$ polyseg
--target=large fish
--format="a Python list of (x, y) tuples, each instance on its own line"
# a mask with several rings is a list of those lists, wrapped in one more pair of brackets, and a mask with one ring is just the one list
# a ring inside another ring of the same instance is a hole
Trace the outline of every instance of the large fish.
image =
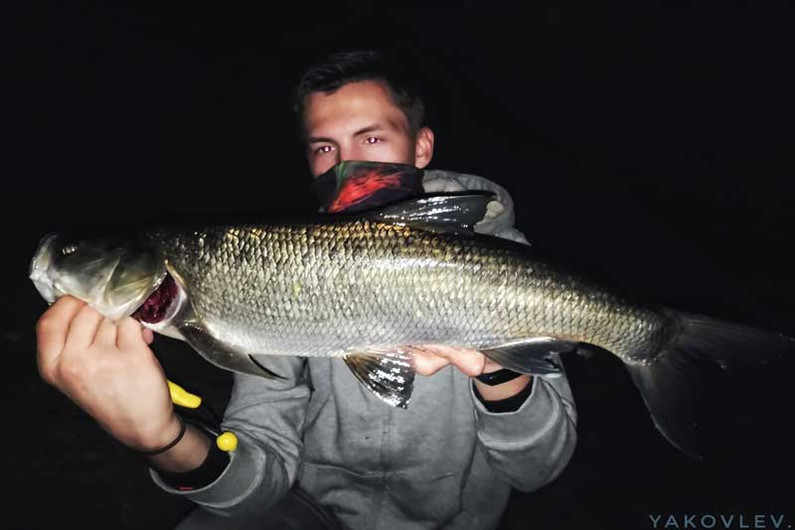
[(695, 456), (696, 434), (690, 408), (699, 361), (713, 361), (723, 366), (779, 357), (795, 345), (783, 335), (632, 301), (605, 287), (568, 272), (537, 256), (530, 247), (474, 233), (472, 226), (483, 217), (490, 195), (471, 193), (423, 197), (358, 216), (328, 217), (319, 222), (228, 226), (198, 226), (144, 231), (131, 239), (71, 239), (53, 233), (42, 239), (32, 261), (30, 278), (48, 302), (68, 293), (87, 302), (113, 320), (130, 315), (157, 332), (183, 339), (208, 360), (225, 369), (270, 377), (276, 376), (255, 359), (259, 355), (328, 356), (343, 358), (359, 380), (383, 400), (394, 406), (407, 407), (412, 389), (411, 345), (435, 343), (476, 349), (506, 368), (549, 378), (562, 373), (558, 355), (589, 344), (618, 355), (630, 372), (659, 430), (680, 450)]

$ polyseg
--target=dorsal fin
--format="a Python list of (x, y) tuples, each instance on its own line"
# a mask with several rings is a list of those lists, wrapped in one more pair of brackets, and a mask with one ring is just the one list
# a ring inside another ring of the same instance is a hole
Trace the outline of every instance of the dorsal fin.
[(476, 223), (482, 221), (486, 213), (488, 203), (495, 199), (496, 194), (486, 191), (468, 191), (455, 193), (433, 194), (426, 195), (388, 206), (373, 213), (369, 216), (381, 221), (401, 223), (431, 231), (442, 232), (472, 232)]

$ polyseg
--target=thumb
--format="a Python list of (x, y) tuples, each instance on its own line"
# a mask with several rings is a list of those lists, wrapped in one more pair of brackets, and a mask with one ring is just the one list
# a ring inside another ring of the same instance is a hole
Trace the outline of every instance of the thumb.
[(117, 343), (118, 348), (122, 350), (133, 350), (148, 349), (148, 345), (151, 341), (147, 339), (148, 334), (153, 338), (151, 331), (144, 327), (136, 320), (130, 317), (126, 317), (118, 324)]
[(154, 333), (151, 329), (144, 326), (142, 326), (142, 335), (144, 340), (147, 345), (151, 345), (154, 340)]

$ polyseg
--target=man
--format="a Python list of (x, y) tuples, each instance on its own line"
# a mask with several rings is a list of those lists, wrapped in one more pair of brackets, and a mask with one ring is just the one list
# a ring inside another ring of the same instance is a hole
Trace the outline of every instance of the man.
[[(115, 326), (81, 302), (67, 296), (54, 304), (40, 319), (37, 330), (39, 367), (43, 377), (92, 415), (110, 434), (131, 448), (149, 454), (154, 482), (172, 493), (186, 496), (201, 506), (179, 528), (236, 528), (248, 523), (263, 528), (276, 517), (301, 517), (295, 499), (308, 511), (315, 501), (330, 509), (344, 525), (353, 528), (495, 528), (513, 487), (532, 491), (557, 477), (574, 451), (576, 413), (566, 376), (549, 381), (517, 374), (490, 382), (487, 374), (506, 373), (479, 352), (440, 345), (419, 345), (413, 364), (418, 376), (409, 410), (390, 408), (361, 386), (341, 360), (270, 357), (263, 361), (282, 381), (237, 374), (222, 426), (238, 435), (239, 445), (229, 456), (216, 448), (210, 433), (195, 425), (186, 425), (173, 410), (162, 369), (148, 347), (153, 335), (130, 318)], [(298, 88), (296, 99), (312, 175), (319, 178), (345, 160), (406, 164), (424, 170), (433, 158), (434, 134), (424, 123), (424, 105), (412, 92), (393, 61), (374, 51), (338, 54), (307, 72)], [(504, 189), (482, 178), (442, 171), (419, 171), (425, 191), (492, 190), (498, 196), (477, 231), (526, 242), (513, 227), (512, 201)]]

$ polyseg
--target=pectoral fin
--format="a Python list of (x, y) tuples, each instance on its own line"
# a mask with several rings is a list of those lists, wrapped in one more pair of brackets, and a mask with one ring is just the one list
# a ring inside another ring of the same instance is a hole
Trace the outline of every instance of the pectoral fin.
[(393, 407), (406, 408), (411, 398), (415, 373), (411, 362), (412, 354), (407, 350), (393, 350), (389, 351), (376, 349), (347, 354), (343, 359), (359, 381), (379, 398)]
[(228, 370), (264, 377), (269, 378), (283, 379), (283, 377), (269, 370), (256, 361), (252, 356), (238, 350), (218, 340), (205, 330), (200, 324), (193, 322), (185, 322), (176, 327), (187, 343), (207, 360), (215, 365)]
[(502, 366), (514, 371), (534, 375), (552, 377), (560, 375), (562, 369), (558, 355), (575, 350), (580, 343), (548, 337), (536, 337), (490, 349), (480, 350), (483, 354)]

